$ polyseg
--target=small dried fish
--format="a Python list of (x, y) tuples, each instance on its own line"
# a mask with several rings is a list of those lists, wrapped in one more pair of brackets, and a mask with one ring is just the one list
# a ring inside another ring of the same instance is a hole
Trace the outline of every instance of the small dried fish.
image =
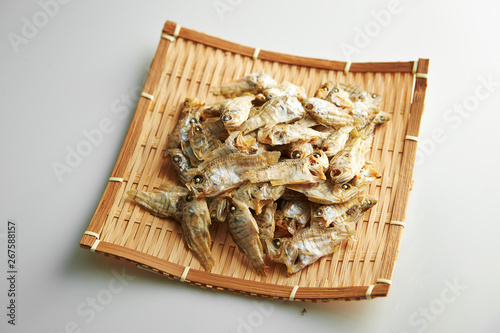
[(240, 96), (245, 93), (256, 94), (262, 92), (263, 90), (271, 88), (278, 85), (276, 81), (272, 77), (265, 73), (260, 72), (256, 72), (243, 77), (229, 84), (214, 90), (213, 93), (217, 95), (223, 95), (229, 97)]
[(259, 238), (263, 247), (264, 253), (267, 253), (267, 244), (265, 240), (274, 238), (275, 230), (275, 214), (277, 206), (277, 202), (270, 202), (263, 207), (262, 212), (255, 217), (255, 219), (259, 229)]
[(304, 194), (310, 201), (322, 204), (330, 204), (341, 203), (349, 200), (360, 193), (360, 192), (366, 188), (365, 184), (361, 186), (355, 186), (348, 182), (341, 184), (334, 184), (328, 180), (306, 184), (294, 184), (286, 185), (287, 188)]
[(349, 97), (352, 102), (362, 101), (363, 103), (377, 105), (381, 102), (382, 97), (375, 93), (369, 93), (357, 86), (352, 84), (342, 83), (336, 83), (339, 87), (349, 93)]
[(337, 106), (330, 102), (323, 99), (312, 97), (314, 98), (309, 98), (303, 101), (304, 108), (309, 114), (319, 122), (326, 125), (330, 126), (335, 129), (345, 126), (354, 126), (358, 124), (359, 120), (353, 117), (349, 114), (349, 110), (341, 108)]
[(285, 95), (273, 98), (267, 102), (260, 108), (260, 112), (246, 121), (239, 129), (241, 131), (245, 134), (262, 127), (266, 128), (270, 128), (279, 123), (288, 123), (302, 118), (305, 114), (304, 108), (300, 102), (296, 97)]
[(214, 196), (231, 189), (248, 180), (247, 171), (262, 168), (277, 163), (280, 156), (280, 152), (264, 152), (260, 154), (251, 155), (235, 153), (212, 160), (201, 168), (191, 169), (188, 172), (193, 176), (192, 180), (186, 183), (186, 187), (193, 192), (195, 196)]
[(185, 198), (185, 204), (182, 210), (182, 217), (181, 222), (184, 238), (188, 246), (195, 254), (206, 271), (210, 272), (215, 264), (215, 261), (212, 256), (210, 248), (211, 246), (211, 238), (209, 230), (211, 223), (210, 215), (205, 198), (196, 198), (188, 194)]
[(276, 97), (286, 95), (298, 97), (299, 101), (307, 98), (307, 96), (304, 87), (295, 85), (287, 81), (285, 81), (275, 87), (267, 89), (263, 91), (263, 95), (269, 100)]
[(253, 106), (252, 102), (255, 98), (255, 96), (252, 95), (248, 96), (244, 96), (236, 97), (232, 99), (227, 99), (220, 103), (221, 117), (225, 127), (229, 131), (233, 131), (237, 129), (241, 124), (247, 120), (251, 109)]
[(297, 231), (306, 227), (310, 220), (311, 216), (311, 205), (310, 201), (306, 200), (295, 200), (291, 201), (287, 200), (282, 200), (279, 209), (276, 214), (276, 228), (280, 227), (286, 230), (289, 234), (294, 235)]
[(259, 170), (251, 170), (247, 172), (247, 176), (250, 181), (254, 183), (270, 181), (272, 185), (297, 184), (309, 183), (327, 179), (324, 173), (328, 167), (328, 158), (321, 150), (303, 158), (299, 159), (287, 159)]
[(227, 210), (228, 202), (229, 198), (227, 193), (223, 193), (215, 197), (210, 198), (209, 209), (211, 219), (220, 222), (225, 222), (226, 220), (227, 214)]
[(357, 131), (351, 131), (351, 137), (344, 148), (336, 154), (330, 159), (330, 163), (329, 172), (332, 182), (337, 183), (344, 183), (352, 179), (361, 169), (365, 163), (366, 145), (363, 138), (359, 135)]
[(151, 192), (142, 191), (134, 189), (127, 191), (128, 198), (134, 201), (138, 204), (146, 209), (147, 211), (156, 216), (166, 218), (171, 217), (178, 221), (181, 221), (181, 209), (184, 202), (183, 199), (188, 193), (187, 189), (183, 187), (172, 185), (165, 185)]
[(260, 128), (258, 131), (257, 138), (259, 142), (272, 145), (272, 146), (298, 142), (309, 142), (315, 145), (320, 145), (329, 135), (329, 133), (320, 132), (310, 128), (294, 124), (278, 124), (270, 128)]
[(227, 220), (229, 233), (241, 252), (244, 253), (247, 258), (259, 275), (266, 276), (266, 269), (267, 267), (264, 262), (263, 253), (263, 248), (259, 236), (259, 229), (256, 221), (249, 209), (243, 202), (235, 198), (231, 198), (229, 207)]
[(327, 81), (317, 90), (314, 96), (314, 97), (324, 99), (326, 99), (328, 95), (336, 85), (335, 83), (331, 81)]
[(285, 186), (274, 186), (269, 183), (265, 182), (259, 183), (249, 183), (251, 182), (242, 185), (232, 192), (232, 197), (236, 198), (246, 204), (250, 208), (254, 210), (257, 215), (261, 214), (263, 206), (270, 202), (274, 202), (281, 197), (285, 190)]
[(348, 235), (332, 228), (314, 227), (313, 226), (299, 230), (293, 237), (285, 238), (276, 238), (272, 240), (266, 240), (268, 253), (273, 261), (285, 264), (287, 268), (288, 275), (292, 275), (307, 266), (315, 262), (323, 256), (333, 253), (340, 244)]
[(287, 146), (285, 150), (286, 153), (290, 158), (295, 159), (301, 158), (312, 154), (315, 150), (312, 144), (308, 142), (303, 142), (305, 143), (295, 143)]
[(188, 157), (179, 149), (171, 149), (170, 152), (171, 160), (176, 171), (177, 175), (179, 179), (182, 183), (187, 183), (191, 178), (188, 172), (189, 169), (193, 168)]
[(333, 132), (321, 143), (321, 148), (325, 153), (328, 157), (332, 157), (345, 147), (346, 143), (349, 138), (349, 133), (355, 128), (352, 126), (344, 126)]
[(335, 221), (344, 215), (347, 211), (356, 206), (361, 207), (362, 204), (367, 209), (373, 207), (377, 203), (377, 199), (375, 197), (366, 195), (360, 195), (346, 202), (330, 205), (323, 205), (317, 208), (314, 212), (311, 217), (310, 224), (316, 226), (329, 227), (332, 223), (335, 224)]
[(198, 160), (203, 161), (209, 153), (210, 154), (214, 150), (220, 148), (222, 145), (222, 143), (216, 136), (205, 130), (202, 123), (193, 123), (189, 132), (189, 142), (191, 149)]

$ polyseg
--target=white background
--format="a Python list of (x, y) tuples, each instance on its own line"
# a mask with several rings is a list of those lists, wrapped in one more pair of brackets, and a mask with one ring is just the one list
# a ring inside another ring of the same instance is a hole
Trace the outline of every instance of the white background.
[[(276, 332), (284, 330), (327, 332), (500, 332), (499, 251), (498, 185), (500, 103), (499, 6), (486, 1), (272, 1), (248, 0), (162, 1), (69, 1), (63, 4), (53, 0), (0, 2), (0, 332), (204, 332)], [(142, 271), (129, 264), (81, 249), (78, 244), (101, 196), (116, 159), (136, 105), (137, 97), (158, 44), (160, 32), (166, 20), (241, 44), (294, 55), (344, 61), (411, 61), (421, 58), (430, 58), (429, 79), (414, 180), (400, 251), (388, 297), (367, 301), (318, 304), (261, 300), (228, 293), (202, 289)], [(7, 220), (17, 221), (17, 268), (16, 327), (7, 324)], [(64, 162), (68, 152), (86, 139), (84, 133), (97, 128), (102, 121), (110, 121), (111, 129), (70, 172), (57, 176), (52, 164)]]

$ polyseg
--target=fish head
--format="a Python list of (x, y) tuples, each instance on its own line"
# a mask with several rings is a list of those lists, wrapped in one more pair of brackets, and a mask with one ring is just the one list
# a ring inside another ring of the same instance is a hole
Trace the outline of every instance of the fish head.
[(391, 115), (385, 112), (381, 111), (375, 115), (374, 121), (376, 126), (379, 126), (388, 122), (392, 119)]
[(270, 88), (263, 91), (263, 94), (267, 100), (270, 100), (276, 97), (285, 95), (286, 93), (281, 90), (281, 89), (274, 87), (275, 88)]
[(272, 261), (285, 264), (286, 266), (293, 264), (298, 254), (298, 249), (293, 245), (292, 238), (282, 237), (283, 238), (265, 239), (268, 253)]
[(331, 218), (333, 209), (332, 209), (331, 205), (323, 205), (316, 207), (313, 211), (311, 215), (311, 225), (318, 225), (323, 227), (327, 227)]
[(195, 108), (199, 108), (203, 106), (204, 104), (204, 103), (199, 101), (196, 97), (191, 97), (193, 98), (186, 98), (182, 104), (182, 112), (185, 113)]
[(240, 219), (244, 221), (247, 221), (253, 218), (248, 206), (245, 202), (234, 197), (231, 197), (229, 201), (228, 200), (228, 205), (227, 209), (228, 211), (227, 215), (228, 219)]
[(362, 212), (370, 209), (374, 207), (378, 202), (378, 199), (373, 196), (369, 195), (360, 196), (361, 200), (359, 206)]
[(209, 178), (203, 173), (197, 173), (192, 176), (190, 181), (186, 183), (186, 187), (197, 197), (209, 195), (215, 187), (213, 179)]
[(212, 199), (209, 206), (210, 218), (215, 221), (221, 222), (225, 222), (226, 220), (228, 210), (227, 209), (228, 203), (228, 199), (227, 195), (223, 194), (225, 195), (220, 195)]
[(249, 134), (250, 135), (245, 135), (244, 136), (242, 132), (234, 132), (238, 134), (236, 134), (234, 140), (234, 145), (240, 152), (253, 155), (261, 152), (265, 150), (262, 145), (261, 146), (255, 137)]
[(349, 182), (344, 182), (346, 183), (338, 183), (333, 185), (331, 189), (331, 194), (339, 200), (339, 202), (345, 202), (351, 199), (360, 192), (360, 191), (365, 188), (360, 189), (359, 187), (353, 185)]
[(221, 115), (221, 119), (226, 129), (230, 130), (238, 128), (246, 119), (242, 117), (242, 112), (240, 109), (236, 108), (232, 108), (228, 110), (224, 110)]
[(181, 149), (172, 149), (169, 153), (170, 157), (171, 155), (171, 160), (175, 165), (181, 169), (186, 169), (191, 168), (190, 162), (188, 157), (183, 153)]
[(326, 82), (317, 90), (317, 91), (314, 96), (315, 97), (323, 99), (325, 99), (331, 91), (334, 85), (334, 83), (330, 81)]
[(326, 171), (328, 169), (329, 165), (329, 161), (328, 157), (324, 151), (322, 150), (317, 150), (308, 156), (310, 166), (315, 169), (322, 173)]
[(293, 159), (303, 158), (303, 157), (311, 155), (314, 151), (312, 144), (308, 142), (303, 142), (305, 143), (298, 143), (293, 145), (289, 151), (289, 156)]

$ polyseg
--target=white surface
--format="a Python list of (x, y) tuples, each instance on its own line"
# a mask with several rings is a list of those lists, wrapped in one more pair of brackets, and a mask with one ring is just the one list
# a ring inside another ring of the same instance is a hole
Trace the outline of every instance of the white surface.
[[(2, 189), (0, 196), (0, 332), (130, 332), (139, 331), (200, 332), (275, 332), (292, 327), (297, 331), (334, 332), (499, 332), (500, 311), (497, 305), (500, 251), (497, 240), (500, 231), (496, 169), (500, 163), (497, 132), (500, 116), (499, 6), (486, 1), (396, 1), (393, 7), (390, 1), (262, 1), (236, 0), (178, 1), (72, 1), (45, 9), (53, 15), (43, 14), (41, 3), (55, 3), (50, 0), (4, 1), (0, 4), (0, 182)], [(367, 301), (320, 304), (263, 301), (229, 293), (206, 290), (139, 270), (131, 265), (80, 249), (78, 243), (91, 218), (119, 152), (147, 71), (157, 46), (161, 29), (166, 20), (241, 44), (284, 53), (335, 60), (349, 60), (339, 45), (349, 45), (358, 48), (349, 61), (406, 61), (429, 57), (430, 63), (426, 105), (420, 133), (419, 154), (401, 247), (388, 297)], [(15, 219), (18, 229), (17, 326), (7, 323), (7, 222)], [(80, 161), (74, 161), (74, 167), (58, 179), (52, 163), (65, 161), (68, 152), (86, 140), (85, 133), (97, 129), (103, 120), (111, 127)], [(373, 13), (391, 9), (393, 13), (380, 25)], [(372, 36), (364, 41), (356, 34), (368, 28)], [(15, 34), (24, 41), (16, 46), (10, 41)], [(28, 22), (39, 24), (37, 31), (26, 27)], [(220, 3), (227, 4), (222, 14), (215, 9)], [(495, 83), (489, 87), (482, 82), (488, 78)], [(127, 280), (115, 278), (124, 271)]]

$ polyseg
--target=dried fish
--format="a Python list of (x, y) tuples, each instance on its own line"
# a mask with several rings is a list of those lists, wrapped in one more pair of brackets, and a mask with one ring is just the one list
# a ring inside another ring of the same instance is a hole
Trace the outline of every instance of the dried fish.
[(263, 248), (259, 236), (259, 229), (256, 221), (247, 205), (235, 198), (231, 198), (229, 207), (227, 220), (229, 233), (241, 252), (243, 252), (257, 273), (263, 276), (266, 276), (266, 269), (267, 267), (264, 262), (264, 257)]
[(245, 134), (262, 127), (266, 128), (270, 128), (279, 123), (288, 123), (302, 118), (305, 114), (305, 110), (301, 103), (296, 97), (285, 95), (273, 98), (267, 102), (260, 108), (260, 112), (246, 121), (239, 129), (241, 131)]
[(183, 204), (184, 203), (183, 198), (188, 194), (188, 190), (184, 187), (172, 185), (165, 185), (160, 188), (149, 192), (132, 189), (127, 192), (128, 198), (134, 201), (152, 214), (159, 217), (167, 218), (171, 217), (178, 221), (182, 220), (180, 212)]
[(184, 184), (188, 182), (191, 178), (188, 172), (189, 169), (193, 168), (188, 157), (179, 149), (171, 149), (170, 152), (171, 160), (176, 171), (179, 179)]
[(358, 124), (359, 120), (353, 117), (349, 114), (349, 110), (341, 108), (337, 106), (330, 102), (323, 99), (313, 97), (305, 100), (303, 102), (304, 107), (307, 112), (320, 123), (333, 127), (335, 130), (343, 126), (354, 126)]
[(229, 131), (233, 131), (237, 129), (241, 124), (247, 120), (251, 109), (253, 106), (252, 102), (255, 98), (255, 96), (251, 95), (249, 96), (244, 96), (236, 97), (232, 99), (228, 99), (220, 103), (221, 119), (224, 124), (225, 128)]
[(260, 128), (258, 131), (257, 138), (259, 142), (271, 145), (272, 146), (298, 142), (309, 142), (315, 145), (321, 145), (324, 140), (329, 136), (329, 133), (320, 132), (310, 128), (294, 124), (278, 124), (270, 128)]
[(276, 238), (272, 240), (266, 240), (268, 252), (271, 259), (276, 262), (286, 264), (288, 276), (295, 273), (326, 255), (333, 253), (340, 244), (349, 235), (332, 228), (315, 227), (311, 226), (300, 230), (293, 237), (283, 238)]
[(196, 196), (214, 196), (234, 188), (248, 179), (247, 174), (249, 170), (262, 168), (271, 165), (276, 164), (280, 156), (280, 152), (264, 152), (260, 154), (251, 155), (235, 153), (212, 160), (201, 168), (192, 169), (188, 170), (193, 177), (192, 180), (186, 183), (186, 187)]
[(310, 183), (327, 179), (324, 173), (328, 167), (328, 159), (323, 151), (317, 151), (310, 155), (299, 159), (287, 159), (262, 169), (248, 171), (247, 176), (250, 181), (255, 183), (260, 182), (265, 182), (270, 181), (272, 185), (297, 184)]
[(275, 215), (277, 206), (277, 202), (270, 202), (264, 206), (261, 213), (255, 216), (255, 219), (259, 229), (259, 238), (263, 247), (264, 253), (267, 253), (267, 244), (265, 240), (274, 238), (275, 230)]
[(184, 238), (189, 248), (194, 251), (201, 264), (209, 273), (215, 264), (215, 261), (212, 256), (210, 248), (211, 246), (211, 238), (209, 228), (211, 224), (211, 218), (205, 198), (196, 198), (188, 194), (185, 198), (185, 204), (182, 210), (182, 217), (181, 222)]
[(345, 202), (357, 195), (366, 188), (366, 184), (359, 186), (355, 186), (349, 182), (338, 184), (334, 184), (328, 180), (305, 184), (292, 184), (286, 185), (287, 188), (304, 194), (310, 201), (322, 204), (332, 204)]
[(257, 73), (252, 73), (233, 82), (227, 85), (219, 87), (213, 91), (214, 94), (219, 95), (223, 95), (227, 97), (241, 96), (245, 93), (256, 94), (262, 92), (263, 90), (271, 88), (277, 86), (278, 84), (272, 77), (265, 73), (259, 72), (255, 72)]

